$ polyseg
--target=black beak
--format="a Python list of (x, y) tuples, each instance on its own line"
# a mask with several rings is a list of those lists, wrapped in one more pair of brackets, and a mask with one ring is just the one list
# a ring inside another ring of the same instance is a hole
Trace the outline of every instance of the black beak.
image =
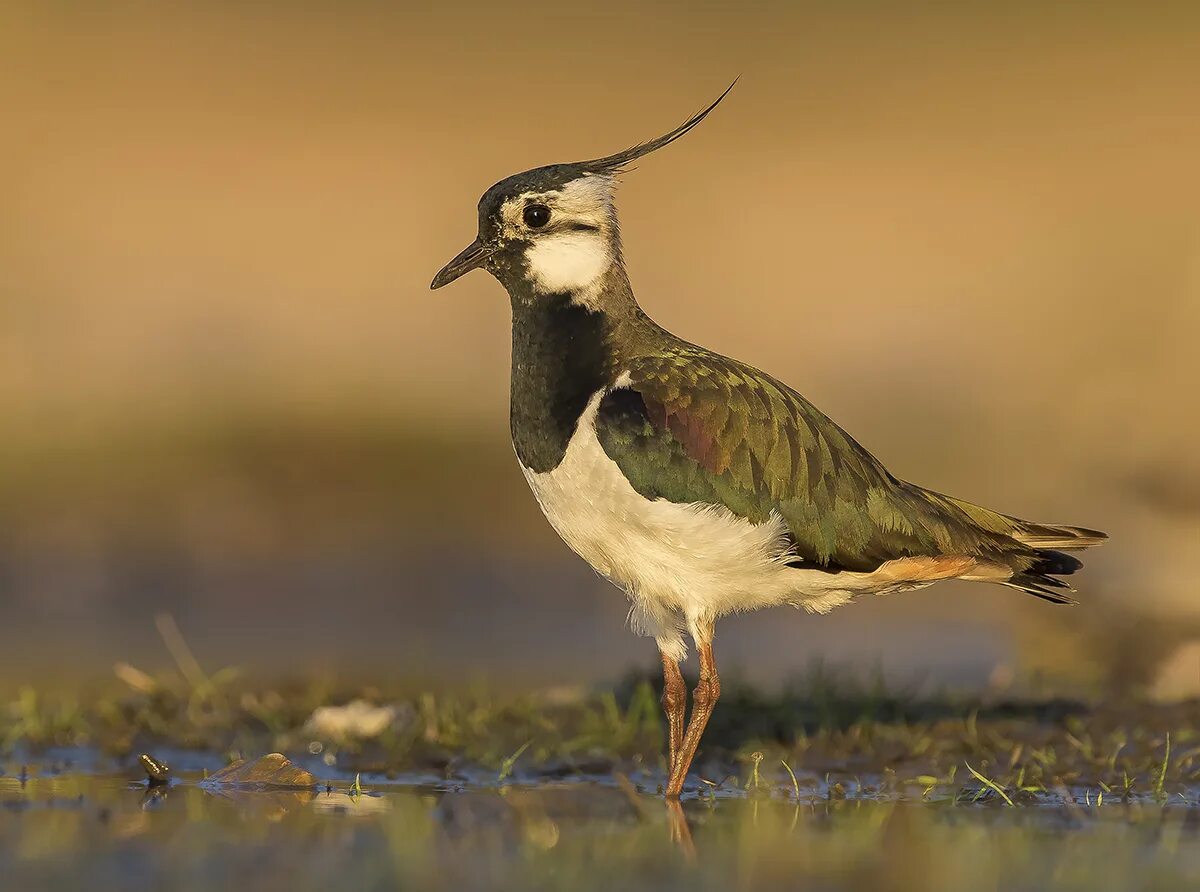
[(449, 284), (468, 272), (482, 266), (492, 254), (494, 249), (487, 247), (476, 239), (440, 270), (431, 282), (431, 289), (435, 290)]

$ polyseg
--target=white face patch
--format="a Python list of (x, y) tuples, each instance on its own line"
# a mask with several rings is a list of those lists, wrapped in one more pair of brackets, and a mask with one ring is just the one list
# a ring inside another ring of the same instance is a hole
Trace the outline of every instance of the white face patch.
[[(501, 210), (504, 237), (526, 241), (530, 244), (525, 253), (529, 277), (536, 291), (545, 294), (570, 292), (578, 303), (588, 304), (594, 297), (603, 277), (619, 256), (618, 234), (613, 206), (613, 178), (601, 175), (585, 175), (555, 190), (525, 193), (505, 202)], [(545, 205), (551, 212), (545, 228), (531, 228), (523, 219), (524, 209), (532, 204)]]
[(549, 233), (536, 239), (526, 251), (529, 272), (536, 289), (542, 293), (585, 292), (591, 289), (612, 264), (613, 257), (608, 238), (602, 232), (588, 231), (568, 231), (559, 233)]

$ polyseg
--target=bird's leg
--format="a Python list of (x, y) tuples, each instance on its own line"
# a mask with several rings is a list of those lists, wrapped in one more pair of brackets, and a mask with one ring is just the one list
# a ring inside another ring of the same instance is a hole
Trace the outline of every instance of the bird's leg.
[(661, 703), (667, 718), (669, 751), (668, 758), (668, 768), (669, 776), (673, 776), (683, 741), (687, 694), (686, 687), (677, 661), (660, 651), (663, 668), (664, 685)]
[(720, 683), (712, 652), (710, 627), (706, 640), (698, 640), (700, 675), (692, 697), (692, 710), (678, 759), (674, 762), (666, 793), (667, 798), (678, 798), (682, 790), (687, 773), (714, 707), (720, 695)]

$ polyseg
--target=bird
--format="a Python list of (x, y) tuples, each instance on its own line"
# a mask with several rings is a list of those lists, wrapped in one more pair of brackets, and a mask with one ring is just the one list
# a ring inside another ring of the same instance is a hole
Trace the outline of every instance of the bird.
[[(666, 134), (592, 161), (550, 164), (510, 176), (489, 187), (478, 202), (478, 236), (435, 275), (430, 288), (440, 289), (472, 270), (485, 269), (508, 291), (512, 315), (510, 422), (512, 444), (525, 477), (547, 520), (567, 545), (628, 597), (631, 628), (656, 642), (662, 665), (667, 740), (665, 798), (677, 802), (721, 689), (713, 648), (715, 622), (728, 614), (786, 605), (822, 614), (864, 595), (916, 590), (942, 580), (959, 579), (1005, 585), (1055, 604), (1075, 604), (1067, 577), (1082, 566), (1069, 552), (1099, 545), (1107, 534), (1080, 527), (1027, 521), (903, 481), (798, 392), (757, 368), (681, 339), (650, 319), (635, 297), (623, 258), (614, 189), (631, 164), (689, 134), (728, 95), (736, 80), (715, 101)], [(693, 640), (700, 667), (689, 710), (680, 664), (688, 653), (685, 635)]]

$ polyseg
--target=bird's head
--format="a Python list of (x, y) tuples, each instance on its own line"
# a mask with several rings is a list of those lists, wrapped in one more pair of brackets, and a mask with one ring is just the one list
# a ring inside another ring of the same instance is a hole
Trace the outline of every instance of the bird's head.
[(587, 305), (611, 270), (621, 264), (619, 228), (613, 199), (617, 178), (631, 162), (676, 140), (697, 125), (732, 90), (732, 83), (715, 102), (665, 135), (612, 155), (589, 161), (549, 165), (510, 176), (487, 189), (479, 203), (478, 237), (435, 275), (430, 288), (438, 289), (476, 268), (485, 268), (513, 294), (521, 294), (535, 300), (539, 295), (566, 294)]

